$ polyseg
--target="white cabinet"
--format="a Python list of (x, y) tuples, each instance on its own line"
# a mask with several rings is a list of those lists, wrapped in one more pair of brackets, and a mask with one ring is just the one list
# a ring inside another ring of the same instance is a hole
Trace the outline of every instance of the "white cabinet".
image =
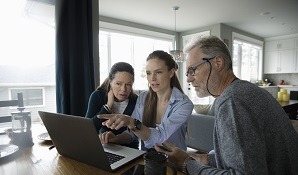
[(294, 40), (292, 37), (291, 39), (287, 39), (279, 40), (278, 47), (279, 50), (288, 49), (293, 49), (294, 47)]
[(279, 51), (271, 51), (265, 52), (265, 58), (264, 63), (265, 61), (264, 68), (264, 72), (265, 74), (282, 73), (293, 73), (295, 70), (295, 66), (296, 62), (294, 58), (294, 50), (283, 50)]
[(289, 39), (283, 39), (279, 40), (269, 41), (265, 43), (265, 47), (264, 68), (264, 73), (266, 74), (281, 73), (291, 73), (296, 72), (296, 64), (295, 50), (294, 50), (296, 39), (295, 41), (293, 37)]
[(265, 42), (265, 49), (266, 53), (268, 51), (273, 51), (278, 50), (279, 43), (277, 42), (279, 41), (267, 41), (269, 42)]
[(294, 50), (290, 49), (292, 50), (285, 50), (279, 51), (280, 71), (280, 73), (293, 73), (295, 70), (295, 63), (294, 54)]
[[(265, 51), (272, 51), (288, 49), (293, 49), (295, 44), (294, 42), (294, 39), (292, 38), (288, 39), (284, 39), (271, 41), (267, 41), (265, 44)], [(298, 41), (295, 41), (296, 42), (298, 42)], [(298, 44), (298, 43), (295, 43), (297, 44)]]
[(264, 63), (264, 73), (266, 74), (275, 73), (279, 71), (280, 69), (278, 65), (279, 63), (279, 55), (278, 51), (267, 51), (269, 52), (265, 52)]
[[(298, 49), (295, 49), (294, 54), (294, 60), (295, 64), (294, 62), (295, 68), (295, 72), (293, 73), (298, 73)], [(297, 40), (298, 42), (298, 39)]]

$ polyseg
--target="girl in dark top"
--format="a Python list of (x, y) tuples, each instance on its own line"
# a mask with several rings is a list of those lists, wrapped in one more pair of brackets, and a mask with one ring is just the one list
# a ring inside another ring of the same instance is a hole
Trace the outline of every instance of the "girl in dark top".
[[(129, 64), (124, 62), (118, 62), (113, 65), (110, 70), (109, 75), (106, 79), (91, 95), (89, 99), (88, 108), (85, 117), (90, 118), (93, 120), (96, 129), (99, 134), (109, 131), (116, 135), (120, 134), (128, 128), (124, 127), (118, 130), (114, 130), (110, 129), (105, 126), (102, 126), (103, 119), (99, 119), (96, 115), (103, 114), (111, 114), (111, 113), (131, 115), (134, 109), (136, 102), (138, 96), (134, 93), (132, 88), (134, 81), (134, 71), (133, 67)], [(136, 140), (126, 146), (132, 147), (134, 148), (138, 148), (138, 140)]]

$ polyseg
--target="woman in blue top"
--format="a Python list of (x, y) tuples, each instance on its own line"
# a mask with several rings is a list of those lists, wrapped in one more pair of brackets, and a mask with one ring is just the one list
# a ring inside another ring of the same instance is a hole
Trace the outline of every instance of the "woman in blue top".
[[(137, 99), (137, 95), (133, 92), (132, 87), (134, 80), (134, 71), (133, 67), (129, 64), (124, 62), (118, 62), (112, 66), (109, 75), (106, 79), (91, 95), (89, 99), (88, 108), (85, 117), (90, 118), (93, 120), (95, 126), (98, 133), (101, 134), (107, 131), (111, 131), (113, 134), (117, 135), (128, 129), (127, 127), (123, 127), (117, 130), (113, 130), (105, 126), (102, 126), (102, 122), (106, 120), (97, 118), (97, 115), (102, 114), (109, 114), (113, 113), (131, 115), (134, 109)], [(137, 140), (125, 146), (133, 147), (134, 148), (138, 148), (138, 142)]]
[(176, 72), (178, 65), (168, 53), (163, 51), (155, 51), (149, 55), (147, 59), (146, 70), (147, 78), (149, 85), (149, 90), (140, 94), (134, 111), (131, 116), (125, 115), (100, 115), (97, 117), (102, 118), (109, 119), (102, 124), (112, 129), (118, 129), (127, 126), (129, 130), (116, 136), (111, 132), (106, 132), (102, 134), (100, 138), (103, 143), (111, 142), (120, 144), (129, 143), (134, 140), (136, 136), (142, 140), (144, 144), (142, 147), (143, 150), (152, 148), (156, 142), (161, 145), (165, 140), (167, 140), (174, 145), (186, 151), (185, 137), (186, 129), (186, 122), (193, 109), (193, 105), (190, 100), (182, 91)]

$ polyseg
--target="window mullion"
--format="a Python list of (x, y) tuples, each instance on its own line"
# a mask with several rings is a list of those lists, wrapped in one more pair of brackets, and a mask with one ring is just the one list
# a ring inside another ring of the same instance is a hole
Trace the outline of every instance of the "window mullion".
[(238, 55), (239, 53), (238, 57), (239, 61), (238, 59), (238, 72), (241, 79), (242, 77), (242, 70), (241, 72), (242, 68), (242, 44), (238, 44)]
[(108, 54), (108, 67), (110, 70), (111, 66), (111, 34), (109, 33), (107, 38), (108, 42), (107, 40)]

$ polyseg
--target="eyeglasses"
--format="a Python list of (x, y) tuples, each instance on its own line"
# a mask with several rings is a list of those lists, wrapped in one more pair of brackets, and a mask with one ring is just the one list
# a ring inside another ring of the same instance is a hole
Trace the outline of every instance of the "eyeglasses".
[(185, 74), (188, 78), (189, 74), (190, 76), (194, 76), (195, 74), (195, 70), (201, 65), (205, 63), (210, 61), (212, 59), (216, 57), (215, 55), (214, 57), (210, 58), (204, 58), (201, 60), (205, 60), (199, 63), (194, 66), (190, 67)]

